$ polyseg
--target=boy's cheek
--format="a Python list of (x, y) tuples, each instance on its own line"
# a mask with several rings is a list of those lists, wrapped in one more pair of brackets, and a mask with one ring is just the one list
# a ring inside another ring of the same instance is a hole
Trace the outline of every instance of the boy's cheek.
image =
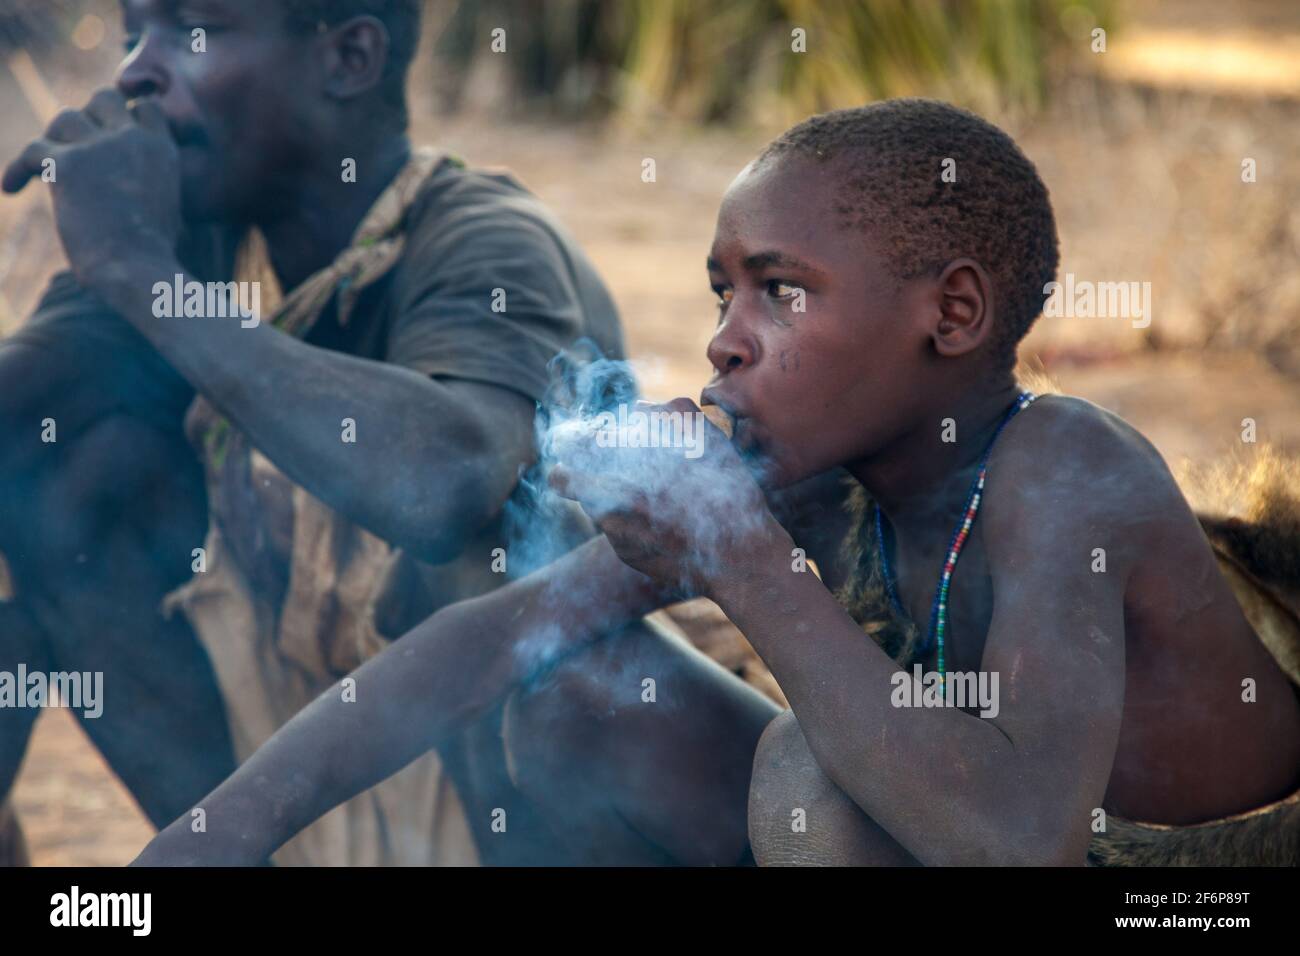
[(815, 426), (809, 426), (802, 421), (786, 419), (765, 430), (762, 441), (753, 450), (752, 463), (756, 471), (756, 478), (765, 489), (775, 490), (784, 488), (817, 474), (839, 463), (831, 460), (836, 456), (826, 441), (826, 436)]

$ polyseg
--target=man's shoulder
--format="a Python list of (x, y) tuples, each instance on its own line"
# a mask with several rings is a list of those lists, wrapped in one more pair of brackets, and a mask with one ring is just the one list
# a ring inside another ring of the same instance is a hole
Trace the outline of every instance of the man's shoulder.
[(543, 226), (558, 233), (556, 220), (543, 203), (508, 171), (502, 168), (475, 167), (452, 155), (446, 155), (418, 192), (408, 213), (407, 227), (409, 235), (443, 237), (448, 242), (462, 241), (465, 233), (481, 233), (485, 231), (501, 231), (518, 234), (531, 231), (530, 227)]
[[(505, 169), (471, 167), (452, 157), (444, 157), (415, 197), (407, 213), (405, 251), (394, 272), (398, 313), (425, 300), (430, 293), (452, 289), (462, 300), (468, 291), (525, 290), (526, 299), (549, 313), (545, 323), (553, 326), (557, 315), (576, 321), (571, 334), (592, 336), (606, 355), (623, 354), (617, 309), (593, 263), (553, 212)], [(511, 318), (526, 314), (512, 309)]]
[(585, 296), (604, 291), (593, 265), (555, 215), (534, 195), (505, 170), (473, 168), (449, 157), (441, 162), (417, 194), (406, 214), (406, 248), (397, 270), (399, 288), (410, 287), (418, 295), (445, 275), (463, 283), (470, 275), (505, 286), (495, 272), (506, 270), (514, 282), (566, 291), (577, 285)]

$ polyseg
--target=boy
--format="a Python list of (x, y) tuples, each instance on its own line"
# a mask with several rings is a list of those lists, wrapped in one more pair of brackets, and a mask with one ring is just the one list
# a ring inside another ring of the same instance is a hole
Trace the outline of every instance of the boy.
[[(1238, 814), (1252, 810), (1253, 844), (1234, 844), (1234, 862), (1273, 862), (1295, 851), (1295, 791), (1300, 753), (1300, 704), (1284, 670), (1255, 635), (1192, 512), (1154, 449), (1122, 421), (1079, 399), (1025, 394), (1013, 378), (1016, 346), (1037, 316), (1058, 261), (1055, 227), (1045, 186), (1009, 137), (973, 115), (936, 102), (903, 100), (817, 116), (785, 133), (741, 173), (724, 198), (708, 265), (721, 316), (707, 353), (716, 371), (701, 400), (725, 408), (736, 424), (730, 445), (715, 430), (702, 457), (649, 449), (586, 451), (551, 471), (552, 486), (583, 505), (605, 536), (499, 592), (443, 610), (356, 672), (356, 704), (327, 692), (205, 800), (207, 834), (191, 834), (183, 817), (146, 849), (139, 862), (255, 862), (323, 810), (418, 755), (510, 690), (505, 748), (516, 779), (537, 781), (535, 805), (569, 847), (626, 849), (619, 861), (736, 862), (803, 862), (919, 864), (1144, 862), (1133, 827), (1148, 826), (1157, 849), (1191, 831), (1232, 843)], [(792, 708), (778, 717), (652, 634), (585, 645), (682, 591), (716, 600), (770, 667)], [(842, 466), (858, 482), (857, 523), (840, 564), (809, 546), (828, 583), (801, 569), (807, 522), (775, 519), (765, 494)], [(942, 178), (943, 159), (955, 159), (956, 181)], [(694, 413), (697, 406), (681, 398), (665, 410)], [(659, 697), (636, 696), (652, 677)], [(953, 694), (980, 687), (979, 701)]]

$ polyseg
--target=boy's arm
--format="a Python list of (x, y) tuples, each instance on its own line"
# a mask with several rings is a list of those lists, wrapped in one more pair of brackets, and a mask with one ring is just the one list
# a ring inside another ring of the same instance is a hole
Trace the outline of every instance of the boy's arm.
[[(787, 697), (818, 763), (833, 781), (910, 852), (925, 864), (1022, 863), (1081, 863), (1085, 857), (1092, 811), (1102, 803), (1118, 738), (1124, 698), (1124, 595), (1137, 533), (1117, 495), (1081, 478), (1079, 488), (1060, 480), (1058, 457), (1039, 453), (995, 457), (982, 520), (996, 603), (981, 668), (998, 676), (997, 713), (984, 719), (953, 708), (899, 707), (898, 680), (907, 680), (914, 704), (922, 689), (858, 628), (815, 577), (789, 572), (789, 539), (777, 531), (758, 557), (715, 586), (712, 595), (768, 664)], [(1134, 460), (1113, 443), (1099, 474), (1132, 474)], [(1092, 548), (1108, 551), (1108, 573), (1092, 573)], [(1150, 499), (1127, 504), (1145, 510)]]
[[(293, 835), (333, 807), (388, 777), (479, 715), (542, 666), (658, 607), (663, 597), (649, 579), (620, 562), (603, 537), (596, 538), (551, 565), (487, 595), (444, 608), (348, 676), (355, 684), (348, 692), (338, 683), (307, 706), (258, 749), (237, 771), (197, 805), (205, 813), (205, 832), (192, 832), (192, 814), (183, 816), (162, 831), (134, 862), (139, 865), (224, 865), (260, 863)], [(600, 600), (573, 601), (577, 589)]]

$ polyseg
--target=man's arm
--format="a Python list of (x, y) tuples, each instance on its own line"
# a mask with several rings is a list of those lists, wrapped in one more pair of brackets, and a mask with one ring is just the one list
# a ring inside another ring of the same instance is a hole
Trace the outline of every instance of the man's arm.
[[(211, 794), (197, 804), (206, 812), (206, 832), (194, 833), (187, 815), (161, 832), (135, 862), (140, 865), (214, 864), (257, 864), (326, 811), (385, 779), (471, 721), (540, 668), (660, 606), (664, 597), (648, 578), (622, 564), (603, 537), (596, 538), (546, 568), (484, 596), (445, 607), (351, 674), (356, 686), (346, 702), (337, 683), (291, 719)], [(575, 591), (600, 595), (599, 601), (573, 602)]]
[[(381, 537), (407, 547), (424, 560), (441, 561), (454, 557), (468, 537), (497, 513), (513, 489), (519, 468), (531, 459), (534, 402), (507, 389), (465, 381), (436, 380), (405, 367), (352, 356), (307, 344), (264, 324), (245, 329), (238, 320), (158, 318), (153, 315), (153, 284), (184, 272), (173, 258), (155, 255), (122, 259), (95, 290), (152, 343), (162, 356), (290, 478), (323, 501)], [(343, 419), (355, 421), (356, 443), (342, 442)]]
[[(999, 679), (996, 717), (980, 718), (953, 708), (896, 707), (892, 701), (897, 665), (852, 622), (815, 577), (788, 572), (789, 539), (775, 533), (766, 554), (717, 587), (714, 597), (764, 659), (785, 692), (811, 750), (827, 775), (916, 858), (927, 864), (1081, 863), (1085, 857), (1092, 809), (1101, 806), (1118, 738), (1124, 693), (1124, 590), (1134, 552), (1121, 541), (1129, 530), (1113, 495), (1076, 487), (1051, 472), (1059, 460), (1052, 455), (1022, 453), (994, 459), (983, 521), (996, 602), (981, 668)], [(1093, 546), (1108, 548), (1109, 573), (1092, 573), (1090, 555)], [(1133, 463), (1111, 442), (1110, 457)]]
[[(154, 285), (191, 277), (174, 252), (182, 233), (180, 155), (159, 104), (147, 96), (129, 104), (118, 90), (99, 90), (83, 110), (66, 110), (3, 171), (0, 188), (14, 193), (42, 171), (47, 160), (56, 161), (59, 175), (50, 185), (56, 225), (76, 278), (140, 331), (173, 368), (248, 435), (256, 446), (292, 479), (359, 524), (433, 562), (452, 558), (472, 533), (499, 511), (531, 453), (532, 394), (517, 384), (528, 373), (542, 377), (541, 367), (527, 368), (484, 361), (494, 374), (442, 369), (443, 378), (493, 382), (497, 387), (442, 383), (416, 371), (339, 354), (299, 342), (261, 325), (243, 329), (238, 321), (167, 319), (153, 316)], [(463, 333), (467, 310), (485, 309), (503, 267), (513, 276), (522, 263), (562, 258), (557, 251), (534, 246), (483, 262), (477, 246), (462, 242), (432, 263), (431, 274), (471, 273), (480, 283), (453, 313)], [(574, 333), (575, 304), (568, 298), (556, 303), (528, 289), (524, 297), (537, 310), (511, 314), (511, 331), (539, 326), (528, 361), (545, 363)], [(404, 302), (424, 319), (438, 319), (441, 301)], [(357, 442), (342, 442), (342, 421), (355, 420)], [(447, 259), (473, 264), (474, 269), (447, 268)]]

